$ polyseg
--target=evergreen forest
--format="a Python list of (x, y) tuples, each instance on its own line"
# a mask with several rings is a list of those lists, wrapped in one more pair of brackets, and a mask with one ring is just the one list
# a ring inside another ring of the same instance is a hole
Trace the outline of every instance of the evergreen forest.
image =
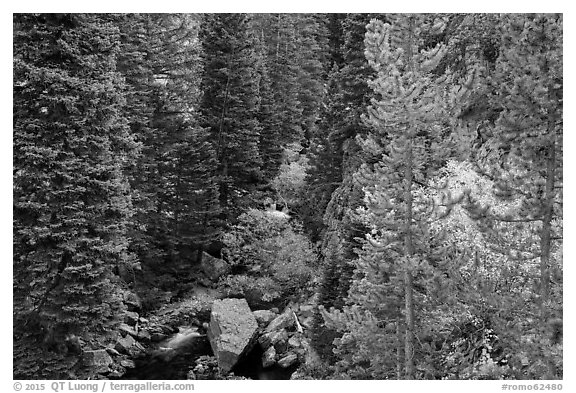
[[(13, 14), (13, 374), (15, 379), (475, 379), (563, 379), (563, 15), (558, 14), (235, 14)], [(217, 341), (227, 312), (214, 311), (231, 299), (247, 303), (259, 326), (238, 352), (238, 363), (226, 364)]]

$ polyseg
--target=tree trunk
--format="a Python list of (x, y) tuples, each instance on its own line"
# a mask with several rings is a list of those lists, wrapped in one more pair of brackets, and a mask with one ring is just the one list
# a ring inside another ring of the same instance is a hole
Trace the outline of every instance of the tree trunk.
[(396, 375), (398, 380), (402, 379), (402, 348), (403, 338), (401, 332), (400, 324), (401, 322), (400, 317), (396, 322), (396, 335), (397, 339), (396, 358)]
[[(413, 294), (413, 278), (410, 266), (405, 267), (404, 276), (405, 308), (405, 321), (406, 325), (405, 340), (405, 379), (414, 379), (414, 317)], [(409, 258), (413, 255), (414, 251), (411, 225), (413, 217), (413, 205), (411, 189), (413, 181), (413, 169), (412, 144), (409, 140), (407, 155), (407, 161), (405, 171), (405, 189), (406, 211), (405, 234), (405, 255)]]
[(540, 266), (541, 282), (540, 289), (542, 313), (546, 311), (546, 304), (549, 299), (550, 283), (550, 272), (549, 267), (551, 247), (551, 227), (553, 216), (555, 169), (556, 151), (554, 141), (548, 149), (546, 168), (546, 181), (544, 199), (544, 216), (542, 220), (542, 230), (540, 238)]

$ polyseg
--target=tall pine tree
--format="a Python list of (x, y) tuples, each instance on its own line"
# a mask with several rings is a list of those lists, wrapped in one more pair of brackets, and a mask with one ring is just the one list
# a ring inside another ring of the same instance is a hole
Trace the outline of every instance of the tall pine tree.
[[(422, 301), (423, 294), (415, 294), (415, 285), (422, 285), (421, 279), (432, 273), (431, 242), (426, 223), (431, 214), (424, 201), (418, 199), (418, 183), (425, 184), (433, 169), (443, 165), (431, 152), (442, 147), (441, 119), (443, 115), (442, 90), (447, 80), (445, 76), (437, 77), (432, 73), (446, 52), (441, 45), (427, 50), (421, 49), (421, 32), (426, 29), (440, 31), (444, 23), (432, 24), (431, 18), (422, 15), (389, 16), (390, 24), (375, 20), (369, 25), (366, 35), (366, 57), (378, 75), (371, 85), (378, 97), (368, 109), (367, 123), (374, 129), (362, 142), (364, 151), (375, 158), (377, 162), (363, 164), (356, 176), (365, 191), (365, 208), (359, 210), (358, 218), (371, 229), (358, 262), (348, 300), (350, 305), (341, 313), (334, 313), (348, 326), (337, 350), (345, 361), (341, 363), (353, 376), (360, 368), (371, 377), (400, 378), (412, 379), (416, 377), (416, 304)], [(364, 355), (349, 357), (351, 351), (358, 351)], [(370, 343), (365, 340), (371, 336)]]
[(225, 215), (233, 218), (239, 214), (239, 204), (246, 189), (262, 180), (262, 159), (259, 148), (261, 129), (258, 119), (259, 91), (257, 44), (255, 32), (251, 27), (251, 17), (245, 14), (205, 14), (202, 20), (199, 36), (203, 51), (203, 71), (201, 87), (203, 94), (200, 106), (202, 121), (201, 125), (209, 129), (212, 142), (217, 155), (220, 199)]
[[(19, 359), (22, 376), (26, 377), (27, 358), (40, 349), (34, 340), (62, 353), (68, 350), (64, 343), (66, 336), (72, 334), (88, 336), (116, 322), (121, 306), (118, 288), (112, 272), (117, 265), (131, 259), (128, 252), (127, 225), (131, 212), (130, 188), (123, 174), (126, 163), (134, 158), (133, 153), (137, 147), (124, 116), (123, 80), (115, 69), (119, 45), (119, 32), (107, 16), (78, 14), (14, 15), (14, 319), (17, 324), (15, 346), (15, 359)], [(44, 368), (38, 375), (55, 375), (54, 366), (46, 354)]]

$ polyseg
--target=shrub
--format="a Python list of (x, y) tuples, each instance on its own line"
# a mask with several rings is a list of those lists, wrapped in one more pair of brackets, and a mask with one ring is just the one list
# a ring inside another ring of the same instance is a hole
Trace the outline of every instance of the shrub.
[(273, 211), (266, 211), (251, 209), (239, 217), (239, 223), (228, 233), (224, 237), (225, 246), (223, 250), (223, 255), (234, 268), (235, 275), (223, 278), (221, 282), (225, 290), (230, 294), (259, 296), (261, 301), (268, 302), (291, 295), (312, 291), (316, 274), (316, 258), (312, 245), (305, 235), (301, 233), (301, 228), (297, 223), (291, 222), (288, 215)]

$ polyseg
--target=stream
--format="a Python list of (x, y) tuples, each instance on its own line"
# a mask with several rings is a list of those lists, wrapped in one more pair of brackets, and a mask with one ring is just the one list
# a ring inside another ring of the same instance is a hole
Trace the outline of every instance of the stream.
[[(186, 380), (189, 370), (194, 366), (195, 362), (200, 356), (213, 354), (207, 335), (198, 333), (197, 327), (180, 327), (179, 331), (158, 344), (156, 348), (151, 350), (149, 354), (141, 358), (133, 359), (136, 367), (128, 370), (121, 379), (128, 380)], [(277, 365), (264, 369), (261, 360), (263, 352), (258, 344), (234, 367), (233, 371), (235, 375), (257, 380), (283, 380), (290, 379), (291, 374), (295, 371), (296, 366), (285, 369)]]
[(196, 360), (203, 355), (213, 355), (208, 338), (204, 335), (198, 333), (197, 328), (185, 327), (180, 327), (178, 332), (165, 340), (159, 343), (157, 349), (153, 349), (147, 356), (134, 359), (135, 369), (128, 369), (126, 373), (122, 378), (128, 380), (183, 380), (187, 379), (187, 373)]

